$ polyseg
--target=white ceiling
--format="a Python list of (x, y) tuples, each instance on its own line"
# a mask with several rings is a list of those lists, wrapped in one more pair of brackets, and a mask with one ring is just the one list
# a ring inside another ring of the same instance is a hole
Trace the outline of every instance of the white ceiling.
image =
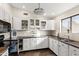
[[(78, 5), (79, 5), (78, 3), (40, 3), (40, 7), (44, 9), (45, 9), (46, 16), (55, 16), (64, 12)], [(12, 6), (16, 8), (17, 8), (29, 11), (30, 12), (34, 12), (32, 11), (36, 8), (38, 8), (38, 3), (11, 3), (13, 4), (9, 4)], [(25, 6), (25, 8), (21, 8), (24, 6)]]

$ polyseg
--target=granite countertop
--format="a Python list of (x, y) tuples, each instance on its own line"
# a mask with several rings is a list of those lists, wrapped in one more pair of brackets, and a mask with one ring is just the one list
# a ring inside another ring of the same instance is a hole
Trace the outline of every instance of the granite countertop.
[[(64, 38), (52, 35), (50, 35), (47, 37), (51, 36), (49, 37), (55, 38), (55, 39), (60, 41), (66, 44), (79, 48), (79, 42), (77, 41), (72, 40), (67, 38)], [(17, 40), (20, 39), (33, 38), (37, 38), (46, 37), (48, 35), (43, 35), (41, 36), (19, 36), (15, 39)]]
[(51, 36), (51, 37), (57, 39), (55, 40), (59, 40), (59, 41), (69, 45), (73, 46), (77, 48), (79, 48), (79, 41), (75, 41), (70, 39), (59, 37), (55, 36)]
[(46, 37), (48, 35), (44, 35), (40, 36), (20, 36), (16, 37), (16, 39), (14, 40), (21, 39), (32, 38), (39, 38)]

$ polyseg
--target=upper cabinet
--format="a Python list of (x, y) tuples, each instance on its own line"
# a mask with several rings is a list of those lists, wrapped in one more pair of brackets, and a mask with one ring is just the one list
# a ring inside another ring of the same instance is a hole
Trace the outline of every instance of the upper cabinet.
[(30, 28), (28, 29), (40, 29), (40, 20), (38, 19), (30, 19), (30, 23), (29, 21), (30, 25), (29, 26)]
[(55, 28), (54, 23), (55, 25), (54, 20), (42, 20), (41, 23), (41, 30), (55, 30)]
[(47, 29), (48, 30), (55, 30), (55, 25), (54, 27), (55, 21), (53, 20), (47, 20), (47, 25), (46, 23)]
[(40, 24), (41, 30), (46, 30), (47, 22), (47, 20), (41, 20), (41, 26)]
[(19, 18), (14, 17), (13, 20), (13, 28), (16, 30), (37, 30), (35, 29), (42, 30), (55, 30), (54, 25), (54, 20), (45, 20), (35, 19), (23, 20)]
[(22, 29), (27, 30), (28, 28), (28, 20), (22, 20), (21, 23)]
[(72, 33), (79, 33), (79, 15), (72, 17)]

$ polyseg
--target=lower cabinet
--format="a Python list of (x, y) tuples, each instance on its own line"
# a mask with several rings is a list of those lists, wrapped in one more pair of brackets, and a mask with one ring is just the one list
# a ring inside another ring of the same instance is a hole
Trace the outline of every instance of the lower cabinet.
[(52, 41), (53, 45), (52, 43), (53, 47), (53, 51), (57, 56), (58, 54), (58, 40), (57, 40), (53, 38), (53, 43)]
[(36, 38), (31, 38), (30, 41), (30, 49), (32, 50), (37, 48), (37, 42)]
[(31, 50), (31, 40), (29, 39), (23, 39), (23, 50)]
[(49, 41), (49, 47), (57, 56), (58, 54), (58, 40), (54, 39), (56, 38), (51, 38), (50, 36)]
[(50, 48), (53, 52), (53, 40), (50, 36), (49, 38), (49, 50)]
[(33, 38), (23, 39), (23, 50), (32, 50), (37, 49), (48, 48), (48, 37), (45, 37), (41, 38)]
[(68, 56), (68, 45), (62, 42), (59, 42), (59, 46), (58, 44), (59, 48), (58, 47), (59, 51), (58, 55), (61, 56)]
[(49, 37), (49, 47), (56, 55), (61, 56), (79, 56), (79, 48), (77, 48), (73, 46), (67, 44), (63, 42), (59, 41), (52, 37)]
[(56, 55), (61, 56), (68, 56), (68, 45), (64, 43), (57, 40), (57, 38), (49, 37), (49, 47)]
[(73, 47), (74, 46), (69, 46), (69, 56), (79, 56), (79, 48)]

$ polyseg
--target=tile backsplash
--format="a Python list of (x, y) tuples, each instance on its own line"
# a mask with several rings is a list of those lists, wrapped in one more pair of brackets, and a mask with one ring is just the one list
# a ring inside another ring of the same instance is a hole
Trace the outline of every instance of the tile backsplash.
[(52, 35), (53, 31), (46, 31), (48, 30), (44, 31), (40, 31), (38, 30), (36, 31), (17, 31), (16, 37), (17, 36), (29, 36), (33, 35), (33, 34), (38, 36), (43, 35)]

